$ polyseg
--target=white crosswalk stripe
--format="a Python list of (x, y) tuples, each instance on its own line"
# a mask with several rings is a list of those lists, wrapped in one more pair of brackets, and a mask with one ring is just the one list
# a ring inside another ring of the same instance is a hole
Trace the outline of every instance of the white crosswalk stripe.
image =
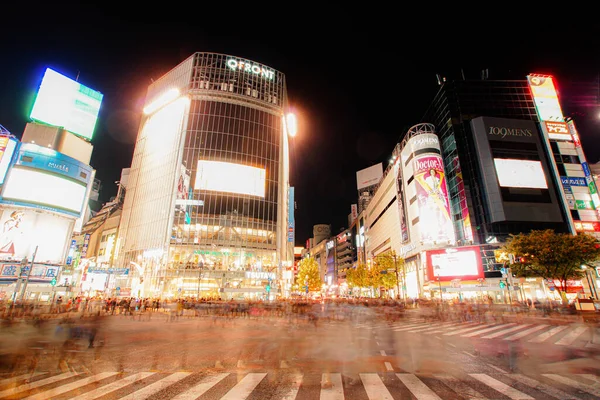
[(522, 331), (508, 337), (504, 338), (504, 340), (517, 340), (524, 337), (543, 329), (544, 329), (549, 325), (538, 325), (524, 331)]
[(459, 336), (464, 337), (471, 337), (494, 331), (503, 328), (516, 325), (513, 323), (509, 323), (508, 324), (496, 325), (485, 329), (474, 331), (466, 334), (462, 334)]
[(582, 334), (588, 330), (588, 327), (582, 326), (580, 326), (570, 332), (554, 344), (561, 345), (570, 345)]
[(513, 327), (496, 332), (490, 334), (482, 337), (484, 339), (493, 339), (498, 337), (503, 336), (509, 333), (520, 330), (526, 327), (530, 326), (530, 324), (524, 324), (526, 325), (521, 325), (514, 327)]
[[(211, 373), (177, 372), (170, 374), (155, 372), (126, 373), (122, 372), (105, 372), (91, 375), (68, 373), (45, 378), (41, 377), (30, 383), (24, 383), (0, 393), (0, 397), (10, 397), (41, 400), (58, 398), (84, 400), (116, 395), (117, 391), (123, 390), (125, 395), (120, 399), (137, 400), (157, 397), (167, 400), (194, 400), (206, 395), (213, 399), (233, 400), (264, 397), (264, 390), (277, 390), (275, 398), (286, 400), (302, 400), (315, 397), (315, 385), (319, 385), (318, 390), (320, 400), (345, 400), (349, 393), (355, 392), (356, 386), (347, 390), (341, 373), (318, 374), (310, 373), (308, 377), (299, 373), (280, 375), (280, 380), (266, 379), (268, 372), (239, 374), (233, 373)], [(551, 398), (581, 400), (579, 393), (584, 393), (600, 398), (600, 378), (592, 374), (544, 374), (537, 378), (519, 374), (496, 373), (492, 374), (474, 373), (463, 375), (442, 374), (421, 376), (410, 373), (374, 373), (359, 373), (359, 381), (368, 400), (392, 400), (399, 397), (398, 390), (405, 390), (418, 400), (438, 400), (457, 397), (482, 400), (498, 398), (498, 393), (513, 400), (527, 400)], [(305, 381), (309, 382), (303, 392)]]

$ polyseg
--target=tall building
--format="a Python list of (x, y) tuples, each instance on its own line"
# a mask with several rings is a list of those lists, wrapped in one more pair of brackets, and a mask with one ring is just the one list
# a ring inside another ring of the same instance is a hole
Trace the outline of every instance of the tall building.
[(281, 268), (293, 265), (293, 235), (288, 235), (290, 208), (288, 131), (284, 116), (288, 108), (285, 75), (269, 67), (240, 57), (210, 53), (196, 53), (149, 86), (132, 163), (117, 244), (118, 258), (121, 267), (136, 266), (130, 282), (133, 295), (253, 297), (266, 295), (265, 288), (270, 287), (270, 296), (277, 293), (275, 282), (281, 275)]

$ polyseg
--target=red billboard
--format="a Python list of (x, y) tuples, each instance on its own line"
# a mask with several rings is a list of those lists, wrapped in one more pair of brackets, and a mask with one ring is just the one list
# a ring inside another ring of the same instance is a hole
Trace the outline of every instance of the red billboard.
[(475, 280), (479, 278), (484, 278), (482, 259), (480, 253), (480, 248), (477, 246), (467, 246), (462, 247), (432, 250), (426, 252), (428, 279), (432, 281), (447, 281), (451, 281), (455, 279), (466, 280)]

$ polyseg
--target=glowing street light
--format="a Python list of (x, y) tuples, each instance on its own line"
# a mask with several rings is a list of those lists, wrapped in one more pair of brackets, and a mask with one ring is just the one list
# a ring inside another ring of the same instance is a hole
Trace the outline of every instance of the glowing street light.
[(291, 137), (295, 137), (297, 133), (297, 120), (296, 115), (292, 113), (288, 113), (286, 116), (286, 122), (287, 132)]

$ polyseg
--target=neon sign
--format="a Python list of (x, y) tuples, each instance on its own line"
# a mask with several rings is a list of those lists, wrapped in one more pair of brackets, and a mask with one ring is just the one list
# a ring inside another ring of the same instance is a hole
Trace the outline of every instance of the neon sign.
[(266, 68), (257, 64), (246, 61), (231, 58), (227, 60), (227, 65), (230, 69), (234, 71), (241, 70), (245, 72), (251, 73), (255, 75), (258, 75), (266, 79), (273, 80), (274, 78), (274, 71)]

